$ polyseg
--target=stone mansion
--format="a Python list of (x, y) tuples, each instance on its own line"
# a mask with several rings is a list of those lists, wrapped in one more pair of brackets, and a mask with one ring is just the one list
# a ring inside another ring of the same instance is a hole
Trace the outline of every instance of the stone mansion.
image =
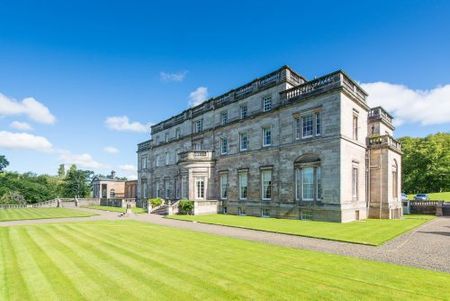
[(398, 218), (402, 216), (401, 193), (401, 146), (393, 137), (392, 116), (380, 107), (370, 108), (366, 101), (367, 93), (343, 71), (337, 71), (312, 80), (307, 80), (286, 65), (279, 69), (154, 125), (151, 129), (152, 139), (138, 144), (138, 198), (142, 200), (152, 197), (159, 197), (169, 200), (188, 199), (217, 205), (217, 212), (222, 213), (296, 219), (305, 219), (344, 222), (369, 218)]

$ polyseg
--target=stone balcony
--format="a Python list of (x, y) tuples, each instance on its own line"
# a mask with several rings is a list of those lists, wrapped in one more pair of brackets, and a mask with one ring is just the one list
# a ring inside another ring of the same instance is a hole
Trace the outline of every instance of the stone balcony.
[(190, 151), (186, 151), (181, 153), (179, 153), (179, 159), (177, 163), (181, 162), (196, 161), (212, 161), (213, 159), (213, 151), (203, 150), (194, 150)]
[(391, 126), (393, 125), (393, 117), (388, 113), (381, 107), (374, 107), (376, 108), (371, 108), (368, 114), (368, 117), (369, 121), (381, 120)]
[(386, 147), (398, 152), (401, 152), (401, 144), (391, 136), (389, 135), (383, 135), (381, 136), (376, 136), (367, 138), (369, 148), (381, 148)]

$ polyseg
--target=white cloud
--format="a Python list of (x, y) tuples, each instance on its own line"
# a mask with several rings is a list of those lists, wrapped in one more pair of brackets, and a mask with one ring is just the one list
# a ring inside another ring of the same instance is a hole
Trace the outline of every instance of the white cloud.
[(170, 73), (164, 72), (160, 72), (160, 79), (163, 81), (169, 82), (170, 81), (176, 82), (180, 82), (184, 80), (188, 72), (186, 71), (178, 71), (180, 72)]
[(105, 121), (105, 125), (110, 129), (118, 131), (140, 132), (145, 132), (149, 131), (150, 126), (149, 124), (145, 125), (139, 122), (130, 122), (127, 116), (111, 116), (113, 117), (108, 117)]
[(191, 106), (195, 106), (200, 104), (206, 100), (207, 100), (208, 96), (208, 91), (207, 87), (201, 87), (203, 86), (197, 88), (197, 89), (190, 93), (189, 98), (189, 105)]
[(360, 85), (369, 93), (368, 102), (370, 106), (382, 106), (395, 117), (394, 121), (397, 126), (403, 123), (419, 123), (423, 125), (441, 124), (450, 122), (450, 84), (443, 86), (439, 86), (430, 90), (414, 90), (402, 85), (383, 82), (376, 82), (372, 83), (364, 83)]
[(31, 97), (25, 98), (20, 102), (6, 96), (0, 93), (0, 116), (21, 115), (25, 115), (29, 118), (37, 122), (47, 124), (55, 124), (56, 118), (52, 115), (47, 107), (35, 99)]
[(111, 154), (115, 154), (119, 153), (119, 150), (116, 148), (112, 146), (107, 146), (106, 148), (105, 146), (103, 150), (107, 153)]
[(10, 127), (17, 130), (28, 131), (34, 130), (33, 129), (29, 124), (25, 122), (14, 121), (10, 123)]
[(14, 149), (18, 150), (19, 149), (40, 151), (43, 152), (52, 152), (53, 148), (52, 144), (44, 137), (30, 134), (26, 133), (16, 133), (5, 131), (0, 131), (0, 148)]
[(90, 154), (86, 153), (80, 154), (74, 154), (69, 151), (63, 150), (60, 151), (60, 154), (59, 159), (62, 163), (67, 164), (69, 165), (74, 164), (80, 167), (96, 169), (100, 168), (104, 168), (108, 166), (99, 162), (93, 159), (93, 158)]
[(131, 164), (123, 164), (125, 165), (120, 165), (119, 167), (121, 171), (126, 172), (137, 172), (137, 170), (136, 166), (135, 166)]
[(128, 178), (126, 179), (131, 180), (137, 180), (137, 176), (135, 175), (130, 175), (126, 177)]

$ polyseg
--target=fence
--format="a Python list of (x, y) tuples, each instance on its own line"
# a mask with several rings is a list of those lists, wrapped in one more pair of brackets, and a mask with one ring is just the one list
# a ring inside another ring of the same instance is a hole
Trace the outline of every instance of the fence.
[(429, 214), (439, 216), (450, 216), (450, 203), (446, 203), (443, 201), (411, 201), (410, 204), (410, 212), (413, 214)]

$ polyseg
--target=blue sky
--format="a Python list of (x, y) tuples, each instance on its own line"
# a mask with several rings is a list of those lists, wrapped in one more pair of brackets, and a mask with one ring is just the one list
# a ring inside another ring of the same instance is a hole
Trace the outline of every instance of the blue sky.
[(398, 118), (397, 136), (422, 136), (439, 131), (450, 131), (450, 1), (317, 1), (278, 2), (274, 1), (194, 1), (190, 3), (165, 1), (158, 4), (145, 1), (54, 1), (1, 1), (0, 6), (0, 154), (5, 154), (11, 163), (9, 170), (55, 174), (59, 163), (77, 163), (83, 168), (105, 173), (114, 168), (122, 176), (133, 176), (136, 163), (136, 144), (149, 138), (150, 134), (141, 130), (148, 123), (155, 123), (188, 107), (189, 103), (220, 94), (286, 64), (309, 79), (342, 68), (371, 93), (370, 104), (382, 104)]

